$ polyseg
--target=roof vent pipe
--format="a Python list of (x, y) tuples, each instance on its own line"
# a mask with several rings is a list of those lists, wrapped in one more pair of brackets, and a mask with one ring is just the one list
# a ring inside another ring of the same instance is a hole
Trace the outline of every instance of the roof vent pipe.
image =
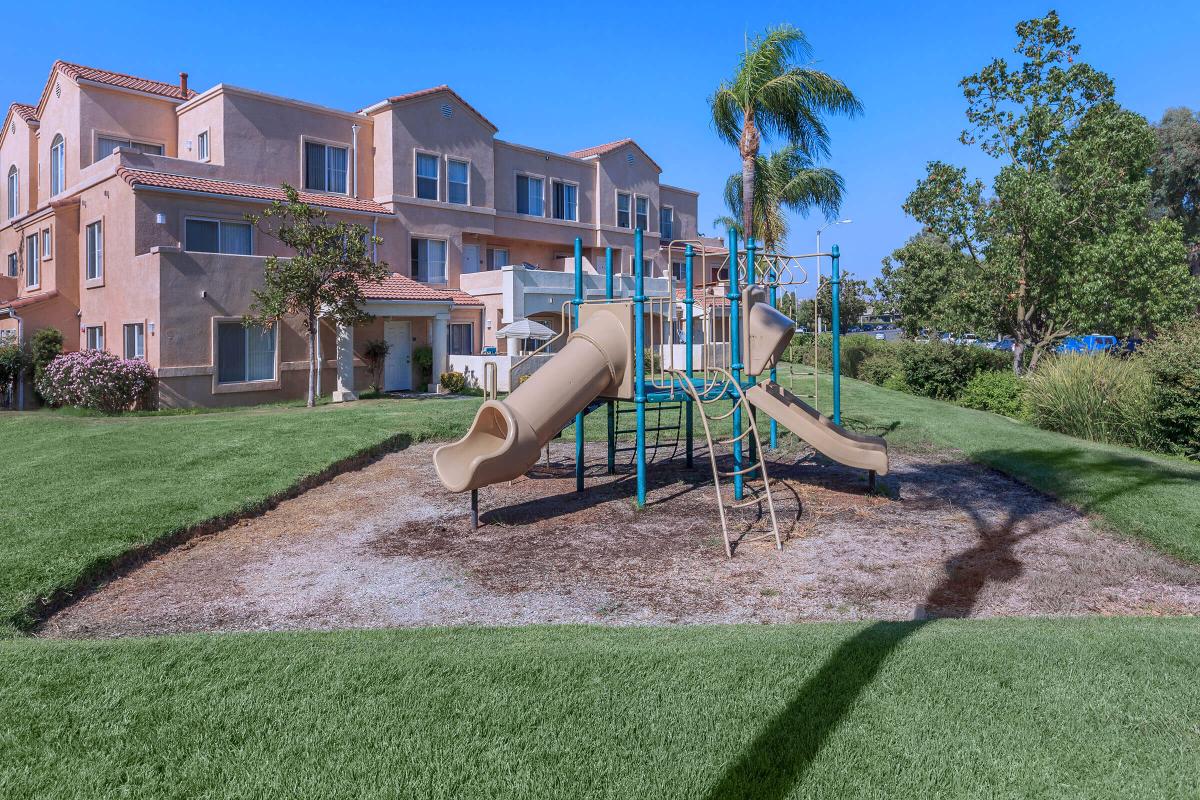
[(188, 95), (188, 73), (184, 72), (180, 72), (179, 75), (180, 80), (179, 85), (180, 91), (182, 98), (186, 100)]
[(359, 124), (352, 124), (352, 173), (351, 178), (352, 196), (358, 200), (358, 138)]

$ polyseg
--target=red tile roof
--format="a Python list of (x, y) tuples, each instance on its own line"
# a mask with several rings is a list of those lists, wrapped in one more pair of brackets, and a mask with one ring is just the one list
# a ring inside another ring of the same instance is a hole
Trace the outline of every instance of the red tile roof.
[[(124, 167), (119, 167), (116, 173), (132, 186), (140, 186), (212, 194), (225, 195), (263, 201), (286, 200), (286, 194), (281, 188), (149, 171)], [(314, 193), (301, 191), (299, 195), (301, 202), (330, 209), (389, 215), (389, 211), (383, 206), (373, 202), (340, 195)]]
[(393, 272), (389, 277), (378, 283), (363, 284), (362, 288), (366, 297), (375, 300), (393, 300), (439, 302), (450, 302), (455, 305), (482, 305), (481, 301), (457, 289), (442, 289), (418, 282), (409, 277)]
[(608, 153), (626, 144), (633, 143), (633, 138), (627, 138), (620, 140), (567, 153), (567, 155), (575, 158), (584, 159)]
[(494, 130), (498, 130), (497, 126), (476, 109), (448, 85), (445, 84), (386, 98), (386, 102), (394, 104), (444, 92), (451, 95), (467, 109)]
[(33, 305), (58, 296), (59, 292), (56, 290), (50, 290), (0, 304), (0, 307), (6, 308), (17, 309)]
[(66, 62), (60, 60), (55, 62), (54, 68), (60, 69), (63, 73), (76, 80), (85, 80), (156, 95), (178, 100), (184, 100), (196, 95), (196, 91), (188, 90), (185, 96), (178, 84), (172, 84)]
[(36, 113), (36, 107), (32, 105), (21, 103), (12, 103), (9, 110), (19, 115), (24, 121), (28, 122), (37, 120)]

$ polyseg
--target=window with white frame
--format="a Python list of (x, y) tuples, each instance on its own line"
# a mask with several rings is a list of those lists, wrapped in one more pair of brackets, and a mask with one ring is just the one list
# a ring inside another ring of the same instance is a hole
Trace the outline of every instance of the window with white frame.
[(552, 210), (553, 218), (561, 220), (578, 221), (577, 197), (578, 188), (575, 184), (562, 181), (552, 181)]
[(132, 323), (123, 325), (124, 359), (145, 359), (145, 332), (144, 323)]
[(197, 158), (201, 161), (207, 161), (210, 159), (209, 138), (209, 132), (206, 130), (197, 134)]
[(217, 346), (216, 361), (217, 383), (224, 384), (274, 380), (276, 375), (276, 325), (247, 325), (240, 321), (217, 322)]
[(507, 248), (489, 248), (488, 253), (488, 262), (487, 269), (492, 270), (499, 269), (509, 264), (509, 252)]
[(18, 215), (19, 207), (19, 171), (14, 164), (7, 173), (6, 189), (7, 211), (7, 216), (10, 220)]
[(26, 276), (25, 282), (27, 287), (31, 287), (40, 285), (40, 259), (39, 236), (36, 232), (26, 238), (25, 256)]
[(43, 228), (41, 235), (41, 240), (42, 250), (41, 255), (44, 261), (52, 258), (52, 243), (51, 228)]
[(631, 228), (631, 196), (627, 193), (617, 192), (616, 215), (616, 223), (619, 228)]
[(473, 353), (474, 337), (473, 323), (450, 323), (449, 328), (449, 335), (448, 352), (452, 355), (469, 355)]
[(155, 144), (128, 139), (100, 136), (97, 140), (97, 152), (94, 160), (98, 161), (110, 155), (119, 148), (131, 149), (140, 153), (155, 155), (163, 155), (164, 149), (161, 144)]
[(672, 262), (671, 266), (673, 278), (677, 281), (683, 281), (686, 276), (686, 271), (685, 262)]
[(648, 231), (649, 206), (647, 197), (643, 196), (635, 196), (635, 227), (644, 231)]
[(437, 156), (423, 153), (416, 153), (416, 197), (429, 200), (439, 200), (439, 160)]
[(104, 331), (103, 326), (90, 326), (85, 328), (85, 341), (86, 349), (95, 350), (105, 350)]
[(252, 227), (249, 223), (207, 218), (186, 218), (184, 249), (188, 251), (243, 255), (252, 255)]
[(305, 151), (304, 180), (306, 189), (310, 190), (343, 194), (347, 193), (348, 155), (348, 148), (316, 142), (305, 141)]
[(517, 175), (516, 182), (516, 205), (518, 213), (534, 216), (544, 216), (544, 203), (543, 199), (544, 187), (543, 179), (525, 175)]
[(469, 162), (455, 159), (447, 159), (448, 185), (448, 202), (458, 204), (469, 205)]
[(447, 242), (443, 240), (427, 239), (413, 237), (411, 241), (411, 277), (421, 282), (432, 283), (446, 283), (446, 264)]
[(663, 206), (660, 210), (660, 238), (665, 241), (668, 242), (674, 239), (674, 219), (673, 208), (670, 206)]
[(7, 254), (7, 276), (14, 278), (18, 276), (19, 268), (19, 260), (17, 252)]
[(87, 225), (85, 246), (86, 250), (86, 280), (96, 280), (103, 277), (103, 230), (101, 221), (97, 221)]
[(65, 187), (65, 143), (63, 135), (59, 134), (54, 137), (50, 150), (50, 190), (52, 196), (61, 193)]

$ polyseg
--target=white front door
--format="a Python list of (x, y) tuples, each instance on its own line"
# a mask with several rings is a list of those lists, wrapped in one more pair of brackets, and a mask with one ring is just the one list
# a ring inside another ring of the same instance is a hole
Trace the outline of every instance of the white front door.
[(384, 338), (389, 347), (384, 366), (383, 388), (385, 391), (412, 390), (411, 338), (411, 323), (407, 321), (384, 321)]
[(476, 244), (464, 244), (462, 254), (462, 274), (469, 274), (480, 271), (480, 246)]

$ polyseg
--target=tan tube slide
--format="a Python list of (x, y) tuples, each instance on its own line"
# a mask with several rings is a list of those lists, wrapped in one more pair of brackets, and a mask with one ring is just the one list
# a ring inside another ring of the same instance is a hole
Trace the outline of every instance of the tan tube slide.
[(436, 449), (433, 459), (437, 474), (449, 491), (462, 492), (519, 477), (536, 464), (542, 448), (594, 399), (603, 394), (615, 394), (622, 384), (631, 351), (627, 325), (623, 323), (618, 307), (595, 306), (568, 339), (567, 344), (505, 399), (486, 401), (479, 410), (469, 432), (459, 441)]
[(887, 475), (889, 466), (886, 442), (883, 438), (853, 433), (837, 425), (779, 385), (767, 380), (749, 389), (745, 394), (751, 404), (763, 411), (830, 459), (851, 467), (874, 471), (880, 476)]

